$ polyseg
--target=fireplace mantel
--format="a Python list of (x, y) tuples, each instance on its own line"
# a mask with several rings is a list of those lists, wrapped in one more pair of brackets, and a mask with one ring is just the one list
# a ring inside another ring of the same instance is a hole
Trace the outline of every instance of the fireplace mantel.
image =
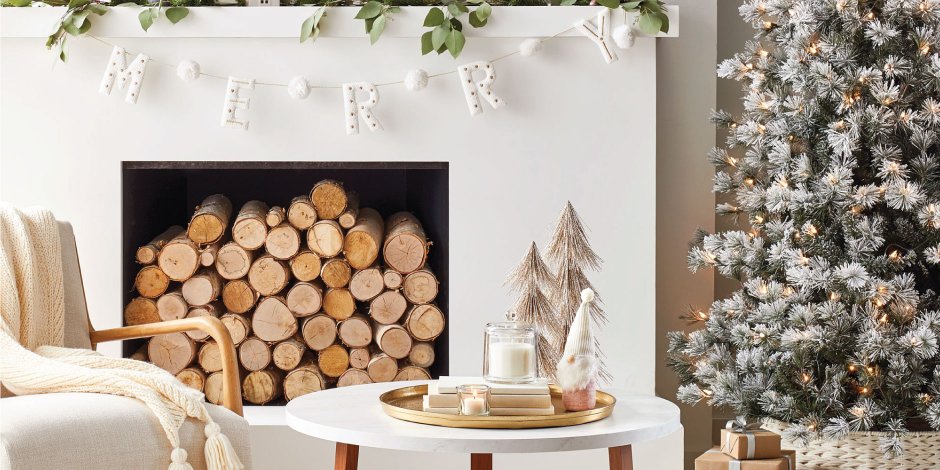
[[(91, 33), (101, 37), (128, 38), (298, 38), (301, 22), (320, 7), (192, 7), (188, 17), (176, 25), (162, 19), (154, 24), (149, 31), (143, 31), (137, 20), (139, 8), (113, 8), (102, 18), (95, 17)], [(535, 6), (520, 7), (495, 6), (489, 22), (485, 28), (468, 28), (463, 31), (469, 37), (510, 38), (544, 37), (553, 36), (580, 19), (589, 18), (606, 7), (564, 6), (539, 7)], [(56, 22), (66, 11), (66, 7), (44, 7), (40, 8), (5, 8), (0, 16), (0, 37), (47, 37)], [(360, 21), (353, 18), (360, 7), (330, 7), (321, 27), (321, 38), (368, 38)], [(402, 7), (385, 29), (382, 37), (403, 38), (419, 37), (428, 29), (420, 26), (430, 7)], [(669, 33), (661, 33), (656, 37), (679, 37), (679, 6), (669, 5), (666, 10), (670, 20)], [(635, 21), (635, 14), (628, 14), (621, 10), (613, 10), (612, 15), (612, 27)], [(561, 36), (578, 36), (574, 30), (565, 32)]]

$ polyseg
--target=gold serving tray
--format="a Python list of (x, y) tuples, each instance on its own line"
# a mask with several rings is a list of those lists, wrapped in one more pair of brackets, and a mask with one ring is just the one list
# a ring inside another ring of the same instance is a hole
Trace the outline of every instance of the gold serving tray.
[(383, 393), (379, 398), (385, 413), (394, 418), (406, 421), (431, 425), (460, 428), (503, 429), (525, 429), (570, 426), (579, 425), (604, 419), (612, 413), (616, 400), (612, 395), (597, 390), (595, 409), (575, 412), (564, 411), (560, 388), (550, 384), (550, 391), (556, 414), (540, 416), (469, 416), (444, 414), (423, 411), (423, 396), (427, 394), (427, 384), (396, 389)]

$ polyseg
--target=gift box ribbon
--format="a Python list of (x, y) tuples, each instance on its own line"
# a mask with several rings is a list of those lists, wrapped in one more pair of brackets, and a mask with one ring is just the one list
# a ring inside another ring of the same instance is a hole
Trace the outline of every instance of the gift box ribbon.
[[(742, 420), (727, 420), (725, 428), (726, 429), (734, 433), (745, 435), (747, 442), (747, 459), (753, 459), (756, 451), (756, 439), (755, 432), (761, 430), (760, 423), (747, 423)], [(731, 439), (728, 439), (726, 444), (728, 447), (727, 451), (730, 452), (731, 443)], [(722, 449), (724, 452), (726, 449)]]
[[(742, 461), (733, 459), (728, 462), (728, 470), (741, 470)], [(786, 458), (787, 462), (787, 466), (788, 470), (795, 470), (795, 467), (792, 456), (789, 454), (785, 454), (781, 457)], [(723, 453), (721, 450), (711, 449), (705, 452), (708, 453)]]

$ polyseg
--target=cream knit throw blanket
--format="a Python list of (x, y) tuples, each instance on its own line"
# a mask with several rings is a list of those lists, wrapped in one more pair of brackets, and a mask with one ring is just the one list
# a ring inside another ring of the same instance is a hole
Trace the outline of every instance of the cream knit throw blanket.
[(185, 450), (180, 447), (179, 430), (187, 416), (206, 423), (205, 459), (209, 470), (238, 470), (244, 468), (229, 441), (208, 413), (201, 393), (184, 386), (174, 376), (151, 364), (133, 360), (105, 357), (91, 350), (64, 348), (64, 301), (60, 243), (56, 221), (49, 211), (38, 209), (19, 210), (0, 202), (0, 306), (3, 322), (0, 338), (0, 374), (2, 385), (18, 395), (60, 392), (82, 392), (112, 394), (135, 398), (147, 405), (157, 418), (173, 448), (170, 458), (169, 470), (191, 470)]

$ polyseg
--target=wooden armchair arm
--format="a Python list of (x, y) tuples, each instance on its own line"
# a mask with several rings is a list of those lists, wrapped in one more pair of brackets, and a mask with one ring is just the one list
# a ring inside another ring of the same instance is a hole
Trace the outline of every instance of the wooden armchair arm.
[(196, 317), (130, 326), (91, 332), (91, 340), (93, 348), (99, 343), (111, 341), (143, 338), (163, 334), (199, 330), (206, 333), (215, 340), (219, 348), (222, 364), (222, 405), (239, 415), (243, 415), (242, 400), (241, 396), (235, 347), (229, 332), (218, 318), (207, 316)]

